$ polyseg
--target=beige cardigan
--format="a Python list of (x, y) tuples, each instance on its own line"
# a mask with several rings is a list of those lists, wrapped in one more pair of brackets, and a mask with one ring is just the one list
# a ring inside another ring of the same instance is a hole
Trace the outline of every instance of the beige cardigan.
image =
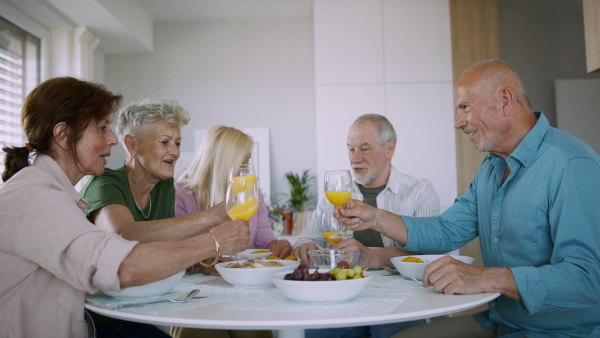
[(138, 242), (124, 240), (119, 235), (110, 235), (97, 228), (86, 219), (85, 210), (87, 203), (76, 191), (58, 164), (49, 156), (39, 154), (33, 165), (23, 169), (0, 187), (0, 337), (87, 337), (88, 332), (84, 318), (84, 301), (86, 292), (94, 293), (100, 289), (119, 290), (117, 271), (121, 263)]

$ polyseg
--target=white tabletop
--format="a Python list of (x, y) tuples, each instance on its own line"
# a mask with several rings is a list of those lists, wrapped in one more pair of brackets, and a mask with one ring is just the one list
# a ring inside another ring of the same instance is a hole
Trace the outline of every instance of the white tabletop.
[[(255, 289), (236, 288), (230, 285), (220, 277), (199, 275), (185, 276), (173, 293), (178, 294), (197, 287), (201, 289), (200, 294), (210, 296), (204, 299), (195, 299), (185, 304), (164, 304), (156, 306), (149, 305), (121, 310), (112, 310), (110, 302), (116, 303), (114, 298), (89, 295), (85, 305), (87, 309), (111, 317), (131, 321), (172, 326), (215, 329), (278, 330), (278, 338), (304, 337), (304, 329), (313, 328), (350, 327), (414, 320), (440, 316), (467, 310), (489, 302), (498, 297), (499, 293), (489, 293), (469, 295), (447, 295), (439, 293), (431, 288), (425, 289), (414, 282), (399, 275), (389, 276), (386, 271), (370, 271), (374, 276), (369, 285), (356, 299), (342, 304), (324, 304), (310, 305), (294, 302), (286, 298), (274, 287)], [(365, 309), (365, 305), (372, 306), (375, 311)]]

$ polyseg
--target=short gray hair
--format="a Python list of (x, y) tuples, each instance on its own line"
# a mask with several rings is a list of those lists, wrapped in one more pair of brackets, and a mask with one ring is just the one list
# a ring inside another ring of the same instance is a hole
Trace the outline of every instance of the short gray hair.
[(145, 126), (152, 123), (160, 121), (165, 121), (168, 125), (181, 127), (188, 124), (190, 119), (189, 113), (185, 110), (174, 100), (167, 98), (161, 98), (156, 100), (148, 99), (132, 103), (120, 111), (117, 118), (117, 126), (116, 128), (119, 139), (123, 142), (123, 137), (133, 129), (139, 126)]
[(353, 123), (351, 128), (353, 128), (363, 124), (369, 120), (375, 127), (377, 131), (377, 139), (379, 143), (383, 146), (390, 140), (397, 141), (397, 136), (394, 127), (386, 117), (378, 114), (365, 114), (358, 117)]

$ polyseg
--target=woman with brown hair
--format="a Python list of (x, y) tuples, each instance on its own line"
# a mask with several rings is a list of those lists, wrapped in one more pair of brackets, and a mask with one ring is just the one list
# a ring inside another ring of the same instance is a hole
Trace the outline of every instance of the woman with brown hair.
[[(109, 125), (123, 97), (109, 92), (104, 86), (67, 77), (48, 80), (40, 85), (29, 94), (22, 109), (21, 121), (27, 140), (25, 147), (5, 147), (5, 169), (2, 176), (5, 183), (0, 190), (0, 311), (0, 337), (81, 337), (94, 336), (93, 327), (84, 314), (85, 292), (95, 293), (100, 289), (116, 291), (125, 287), (140, 285), (166, 278), (199, 261), (222, 254), (234, 254), (245, 249), (249, 238), (247, 222), (236, 220), (214, 227), (208, 234), (178, 241), (165, 241), (142, 244), (103, 231), (92, 224), (85, 217), (86, 202), (73, 187), (84, 175), (100, 175), (112, 148), (118, 142)], [(155, 327), (139, 324), (138, 333), (147, 336), (162, 334)], [(36, 156), (32, 165), (28, 164), (32, 151)], [(142, 329), (152, 330), (146, 334)]]

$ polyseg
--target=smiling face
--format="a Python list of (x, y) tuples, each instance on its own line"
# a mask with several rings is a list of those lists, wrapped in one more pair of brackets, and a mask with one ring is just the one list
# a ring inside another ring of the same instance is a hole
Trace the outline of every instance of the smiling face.
[(481, 80), (476, 72), (463, 75), (458, 82), (455, 91), (455, 106), (456, 110), (455, 129), (462, 129), (464, 133), (468, 135), (478, 152), (489, 152), (497, 154), (503, 153), (502, 146), (502, 139), (507, 129), (505, 123), (502, 118), (502, 111), (499, 106), (499, 101), (492, 83), (486, 83), (490, 81)]
[(150, 124), (140, 132), (136, 133), (136, 144), (135, 148), (136, 158), (140, 165), (149, 176), (157, 180), (164, 180), (173, 177), (174, 173), (175, 165), (180, 155), (180, 146), (181, 142), (180, 127), (178, 126), (168, 125), (164, 120)]
[(349, 153), (349, 157), (356, 182), (366, 187), (378, 187), (386, 184), (391, 170), (391, 159), (393, 155), (395, 147), (395, 143), (392, 139), (382, 146), (377, 139), (377, 130), (371, 121), (364, 121), (366, 122), (353, 126), (349, 132), (347, 144)]
[(77, 154), (79, 162), (78, 168), (81, 170), (81, 177), (87, 175), (99, 175), (103, 173), (106, 162), (106, 157), (110, 156), (112, 147), (119, 142), (110, 127), (111, 121), (109, 115), (107, 117), (98, 122), (92, 121), (84, 131), (77, 145)]

